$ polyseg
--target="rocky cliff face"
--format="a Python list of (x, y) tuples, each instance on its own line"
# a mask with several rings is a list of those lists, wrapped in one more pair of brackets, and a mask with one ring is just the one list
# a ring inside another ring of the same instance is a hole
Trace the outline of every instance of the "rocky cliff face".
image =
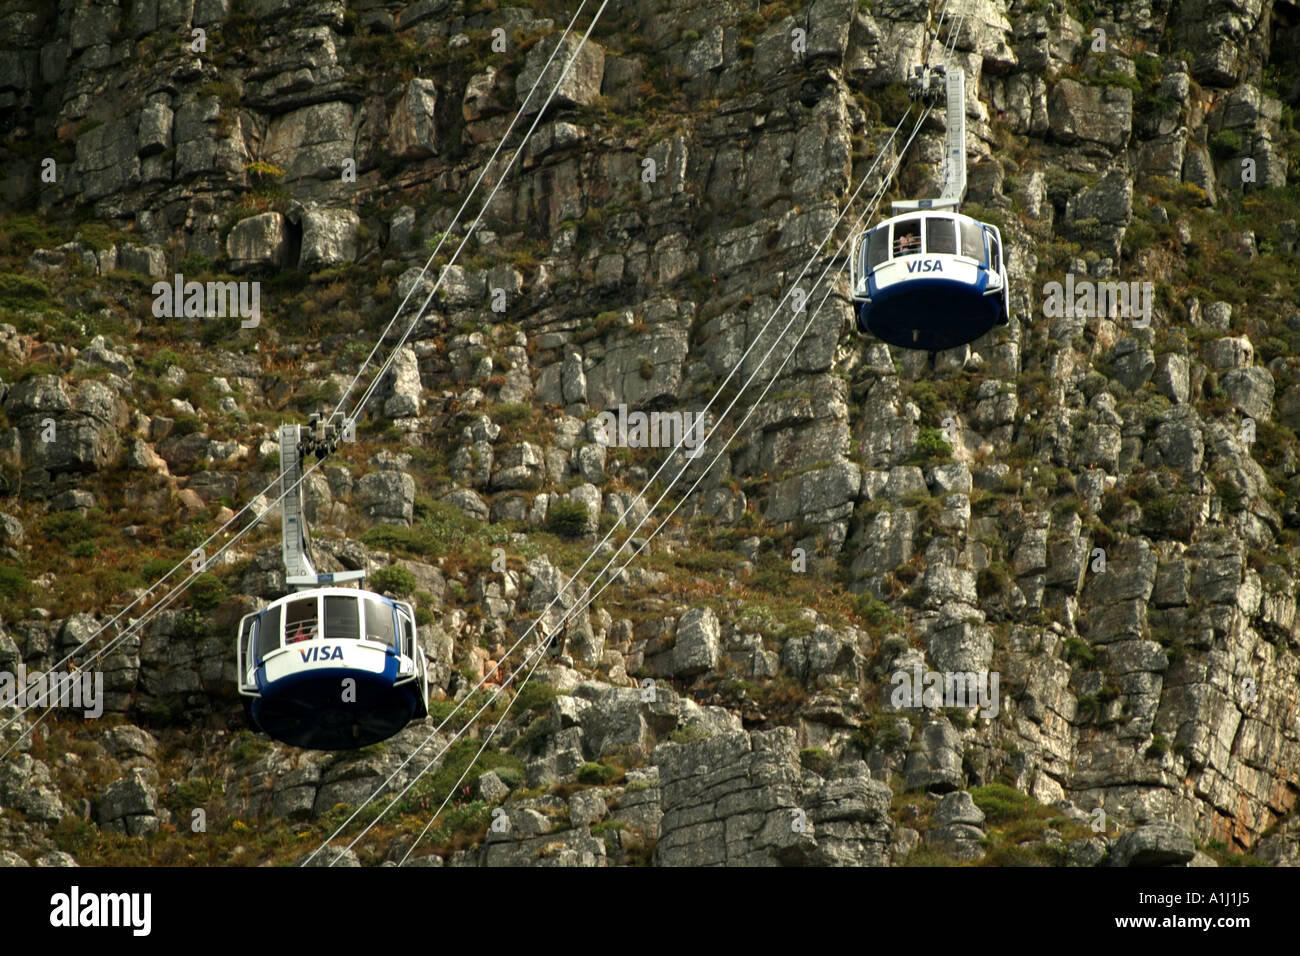
[[(952, 64), (966, 71), (970, 186), (964, 211), (1001, 227), (1014, 290), (1011, 326), (932, 359), (857, 336), (843, 279), (798, 346), (759, 362), (789, 314), (762, 330), (811, 257), (819, 275), (837, 214), (908, 107), (904, 79), (958, 25), (913, 0), (674, 4), (646, 0), (611, 4), (360, 423), (357, 439), (308, 479), (309, 511), (324, 569), (368, 568), (372, 587), (413, 599), (436, 686), (435, 717), (363, 752), (298, 752), (241, 729), (232, 638), (239, 615), (284, 592), (275, 507), (170, 609), (84, 667), (104, 675), (103, 717), (22, 715), (0, 738), (32, 732), (0, 765), (0, 855), (7, 864), (299, 861), (392, 774), (404, 786), (428, 757), (401, 764), (563, 588), (594, 544), (621, 517), (636, 525), (654, 502), (635, 499), (665, 452), (603, 442), (598, 412), (700, 412), (734, 367), (724, 398), (756, 376), (720, 429), (728, 451), (692, 462), (668, 503), (703, 479), (666, 529), (593, 606), (574, 615), (561, 654), (540, 667), (477, 764), (478, 739), (459, 740), (343, 862), (395, 862), (467, 767), (449, 810), (411, 856), (420, 865), (885, 865), (958, 862), (1123, 865), (1300, 861), (1293, 811), (1300, 786), (1300, 639), (1295, 614), (1300, 378), (1296, 243), (1300, 10), (1293, 2), (1133, 4), (962, 1)], [(445, 233), (441, 266), (467, 229), (452, 220), (573, 14), (551, 1), (64, 0), (12, 5), (0, 16), (4, 226), (0, 231), (0, 460), (3, 464), (0, 671), (49, 669), (250, 500), (272, 506), (277, 423), (333, 407), (404, 296), (403, 327), (435, 284), (420, 268)], [(158, 289), (178, 275), (198, 283), (259, 282), (257, 314), (245, 308), (158, 311)], [(1146, 289), (1149, 323), (1112, 309), (1052, 309), (1050, 285), (1122, 282)], [(901, 162), (894, 199), (934, 192), (944, 130), (930, 123)], [(975, 675), (992, 698), (899, 696), (929, 675)], [(544, 615), (553, 629), (592, 576), (592, 569)], [(738, 423), (786, 355), (791, 359), (750, 419)]]

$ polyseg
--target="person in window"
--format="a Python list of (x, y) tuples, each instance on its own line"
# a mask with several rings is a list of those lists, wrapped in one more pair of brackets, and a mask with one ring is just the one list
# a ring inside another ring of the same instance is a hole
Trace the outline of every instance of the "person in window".
[(916, 253), (920, 251), (921, 242), (919, 234), (911, 233), (907, 233), (897, 237), (895, 241), (895, 255), (907, 255)]
[(291, 644), (309, 640), (312, 636), (314, 629), (308, 622), (299, 622), (298, 626), (293, 635), (287, 642)]

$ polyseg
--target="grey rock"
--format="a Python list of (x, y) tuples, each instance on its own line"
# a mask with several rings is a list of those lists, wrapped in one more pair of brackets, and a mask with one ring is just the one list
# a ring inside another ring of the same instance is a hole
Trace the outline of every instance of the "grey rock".
[(561, 387), (564, 404), (584, 403), (587, 401), (587, 381), (581, 357), (575, 352), (570, 352), (564, 359), (561, 374)]
[[(546, 67), (547, 61), (555, 50), (559, 35), (553, 35), (538, 42), (528, 51), (524, 65), (516, 80), (516, 97), (528, 116), (540, 110), (548, 92), (555, 86), (570, 59), (576, 58), (555, 93), (552, 102), (572, 106), (591, 106), (600, 94), (605, 61), (604, 49), (592, 39), (580, 44), (577, 36), (572, 35), (565, 37), (561, 48)], [(529, 98), (529, 90), (537, 82), (537, 89)]]
[(392, 114), (386, 146), (390, 153), (402, 159), (411, 160), (426, 158), (438, 152), (436, 111), (437, 103), (437, 84), (432, 80), (417, 77), (409, 81)]
[(166, 103), (155, 102), (147, 105), (141, 111), (138, 129), (138, 153), (142, 156), (148, 156), (160, 153), (172, 147), (172, 134), (173, 112)]
[(161, 278), (166, 275), (167, 269), (165, 251), (155, 246), (137, 246), (125, 244), (118, 247), (118, 267), (124, 271), (141, 273), (154, 278)]
[(1188, 401), (1190, 384), (1188, 363), (1185, 356), (1167, 353), (1157, 356), (1154, 378), (1156, 389), (1179, 405)]
[(861, 485), (861, 472), (855, 463), (844, 461), (825, 468), (813, 470), (775, 484), (770, 493), (766, 518), (770, 521), (781, 522), (800, 520), (810, 523), (823, 523), (847, 518), (851, 513)]
[(33, 865), (37, 867), (77, 867), (79, 866), (74, 857), (63, 851), (52, 850), (35, 859)]
[(230, 262), (231, 271), (237, 273), (252, 269), (277, 268), (284, 265), (288, 251), (288, 237), (284, 216), (277, 212), (269, 212), (241, 220), (234, 226), (226, 240), (226, 249)]
[(1122, 867), (1145, 866), (1164, 866), (1185, 864), (1191, 861), (1196, 851), (1191, 836), (1174, 823), (1150, 823), (1125, 832), (1120, 837), (1111, 851), (1111, 865)]
[(481, 521), (488, 520), (490, 512), (488, 505), (479, 496), (469, 489), (458, 489), (442, 497), (440, 500), (457, 508), (468, 516)]
[(1066, 143), (1084, 141), (1115, 149), (1122, 148), (1130, 136), (1132, 121), (1132, 92), (1126, 89), (1114, 87), (1087, 86), (1065, 77), (1059, 81), (1048, 98), (1048, 115), (1052, 133), (1059, 140)]
[(544, 475), (545, 460), (540, 449), (529, 442), (521, 442), (503, 447), (494, 457), (494, 471), (492, 475), (492, 487), (500, 489), (527, 489), (539, 487)]
[(569, 817), (571, 824), (575, 827), (588, 827), (606, 818), (608, 814), (608, 808), (605, 799), (597, 792), (593, 790), (575, 792), (569, 799)]
[(156, 792), (143, 771), (137, 768), (130, 771), (128, 776), (109, 786), (96, 807), (96, 818), (102, 829), (110, 832), (125, 833), (131, 836), (139, 836), (155, 831), (159, 824), (157, 815), (158, 807)]
[(319, 852), (307, 862), (311, 854), (304, 854), (297, 865), (312, 867), (360, 867), (361, 863), (355, 852), (347, 848), (329, 846)]
[(1230, 371), (1221, 376), (1220, 382), (1233, 406), (1245, 414), (1257, 420), (1265, 420), (1271, 416), (1274, 398), (1275, 384), (1272, 376), (1267, 369), (1257, 366), (1251, 366)]
[(269, 122), (264, 149), (269, 161), (284, 169), (286, 181), (304, 178), (333, 179), (341, 175), (344, 160), (355, 157), (356, 119), (352, 105), (342, 102), (325, 102), (305, 106), (277, 116)]
[(113, 349), (104, 336), (98, 335), (92, 340), (91, 344), (81, 351), (77, 358), (77, 363), (105, 368), (123, 378), (130, 378), (134, 372), (134, 362), (127, 356)]
[(509, 794), (510, 789), (494, 771), (487, 771), (478, 778), (477, 787), (479, 799), (492, 804), (500, 802)]
[(915, 740), (916, 747), (908, 753), (904, 770), (906, 789), (925, 789), (940, 792), (946, 792), (959, 789), (963, 780), (962, 761), (963, 747), (959, 736), (946, 719), (928, 720), (921, 729)]
[(302, 239), (299, 264), (305, 269), (314, 270), (331, 267), (355, 261), (358, 250), (358, 233), (361, 223), (357, 213), (349, 209), (313, 208), (302, 213)]
[(415, 483), (412, 477), (404, 472), (380, 471), (367, 474), (356, 483), (355, 498), (366, 517), (384, 523), (393, 523), (409, 525), (413, 517), (415, 490)]
[[(1067, 219), (1071, 221), (1082, 219), (1097, 219), (1102, 225), (1121, 226), (1130, 222), (1132, 211), (1132, 181), (1122, 170), (1114, 169), (1101, 178), (1096, 184), (1083, 190), (1067, 204)], [(1072, 81), (1062, 80), (1063, 84)]]
[(420, 415), (423, 405), (423, 389), (420, 376), (418, 361), (414, 350), (410, 345), (402, 347), (396, 354), (389, 375), (389, 395), (384, 405), (384, 414), (392, 418), (402, 418)]
[(940, 799), (931, 817), (932, 822), (938, 825), (965, 824), (982, 828), (986, 815), (977, 806), (969, 793), (963, 790), (946, 794)]
[(686, 612), (678, 621), (675, 645), (673, 651), (673, 669), (678, 676), (690, 676), (711, 670), (717, 666), (721, 650), (719, 621), (710, 607), (699, 607)]

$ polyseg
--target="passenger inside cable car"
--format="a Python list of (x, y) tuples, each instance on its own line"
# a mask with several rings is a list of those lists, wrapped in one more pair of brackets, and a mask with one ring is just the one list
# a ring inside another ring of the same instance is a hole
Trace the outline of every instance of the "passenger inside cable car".
[(920, 220), (910, 220), (905, 222), (895, 224), (894, 230), (895, 240), (895, 247), (894, 252), (895, 256), (921, 253)]
[(285, 631), (288, 636), (287, 643), (295, 643), (313, 639), (317, 633), (316, 602), (314, 598), (291, 602), (287, 607), (285, 626)]

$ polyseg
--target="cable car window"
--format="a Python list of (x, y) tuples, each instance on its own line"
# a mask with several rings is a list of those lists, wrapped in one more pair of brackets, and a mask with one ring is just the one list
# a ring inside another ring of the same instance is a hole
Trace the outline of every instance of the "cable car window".
[(871, 232), (868, 238), (867, 253), (867, 271), (871, 271), (889, 258), (889, 248), (888, 229), (882, 227)]
[(317, 601), (314, 597), (289, 602), (286, 606), (285, 625), (285, 638), (288, 645), (318, 637)]
[(359, 610), (357, 598), (349, 596), (325, 596), (325, 639), (358, 639), (360, 632)]
[(385, 644), (390, 647), (396, 647), (396, 640), (394, 618), (392, 608), (380, 600), (365, 599), (365, 639)]
[(281, 606), (277, 605), (269, 609), (262, 614), (258, 625), (257, 655), (260, 659), (280, 647), (281, 633)]
[(241, 635), (241, 646), (243, 650), (243, 659), (245, 668), (248, 669), (252, 667), (256, 645), (257, 622), (259, 618), (251, 616), (243, 621), (243, 631)]
[(955, 225), (952, 219), (931, 217), (926, 220), (925, 248), (927, 253), (957, 254)]
[(403, 638), (401, 652), (403, 655), (413, 657), (414, 639), (412, 622), (404, 613), (400, 617), (402, 625), (402, 636)]
[(995, 234), (991, 232), (988, 235), (990, 253), (991, 267), (995, 270), (1000, 269), (1001, 265), (1000, 245)]
[(921, 219), (911, 219), (896, 223), (893, 228), (894, 236), (894, 242), (893, 251), (895, 256), (917, 254), (921, 253)]
[(972, 220), (962, 220), (961, 225), (962, 254), (975, 259), (986, 265), (985, 252), (982, 229)]

